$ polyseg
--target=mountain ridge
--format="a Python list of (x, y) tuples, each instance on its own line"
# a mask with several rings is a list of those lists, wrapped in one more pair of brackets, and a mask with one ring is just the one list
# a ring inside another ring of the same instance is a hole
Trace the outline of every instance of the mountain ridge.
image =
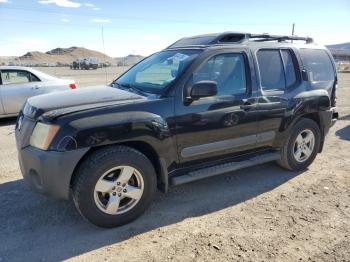
[(102, 63), (108, 63), (118, 65), (131, 65), (136, 63), (145, 57), (133, 54), (123, 57), (111, 57), (101, 52), (95, 50), (89, 49), (82, 47), (73, 46), (66, 48), (58, 47), (53, 49), (46, 52), (36, 51), (30, 51), (21, 56), (4, 56), (0, 57), (0, 64), (7, 64), (35, 66), (63, 66), (71, 64), (75, 59), (85, 57), (95, 57)]
[(344, 42), (346, 43), (342, 43), (336, 44), (326, 45), (327, 48), (334, 49), (349, 50), (350, 50), (350, 42)]

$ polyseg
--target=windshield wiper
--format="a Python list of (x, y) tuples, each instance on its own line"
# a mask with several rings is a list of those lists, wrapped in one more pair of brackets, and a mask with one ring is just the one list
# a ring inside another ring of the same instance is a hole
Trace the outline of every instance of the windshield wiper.
[(120, 87), (122, 87), (122, 89), (128, 89), (126, 90), (131, 91), (135, 93), (135, 92), (142, 95), (145, 95), (146, 92), (143, 90), (135, 86), (128, 83), (124, 83), (122, 84), (115, 82), (113, 83), (117, 85)]

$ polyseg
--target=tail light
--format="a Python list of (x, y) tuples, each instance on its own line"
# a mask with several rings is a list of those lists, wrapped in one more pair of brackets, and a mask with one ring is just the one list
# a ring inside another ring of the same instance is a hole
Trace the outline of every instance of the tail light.
[(77, 87), (75, 83), (71, 83), (70, 85), (69, 83), (69, 88), (74, 89), (78, 88)]

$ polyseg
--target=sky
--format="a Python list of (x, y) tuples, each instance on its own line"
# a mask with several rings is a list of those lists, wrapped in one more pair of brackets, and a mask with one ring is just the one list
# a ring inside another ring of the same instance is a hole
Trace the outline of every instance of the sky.
[(350, 42), (350, 0), (334, 0), (330, 1), (302, 0), (285, 1), (271, 0), (247, 0), (243, 1), (227, 0), (131, 0), (126, 1), (114, 0), (0, 0), (0, 56), (13, 56), (22, 55), (29, 51), (40, 51), (45, 52), (57, 47), (65, 47), (78, 46), (98, 50), (114, 57), (123, 56), (130, 54), (148, 55), (164, 48), (182, 37), (207, 33), (230, 31), (279, 34), (290, 35), (292, 30), (292, 24), (295, 23), (295, 35), (313, 37), (319, 44), (332, 44)]

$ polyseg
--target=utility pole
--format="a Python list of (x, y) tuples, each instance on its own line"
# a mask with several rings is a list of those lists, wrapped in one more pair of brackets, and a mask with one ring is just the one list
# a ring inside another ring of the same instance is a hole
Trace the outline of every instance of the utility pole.
[[(293, 23), (292, 26), (292, 36), (294, 36), (295, 27), (295, 23)], [(293, 39), (291, 42), (293, 43)]]
[(104, 60), (103, 65), (105, 69), (105, 83), (107, 86), (107, 76), (106, 57), (105, 48), (104, 33), (104, 29), (102, 24), (101, 31), (102, 40), (103, 50), (105, 62)]

